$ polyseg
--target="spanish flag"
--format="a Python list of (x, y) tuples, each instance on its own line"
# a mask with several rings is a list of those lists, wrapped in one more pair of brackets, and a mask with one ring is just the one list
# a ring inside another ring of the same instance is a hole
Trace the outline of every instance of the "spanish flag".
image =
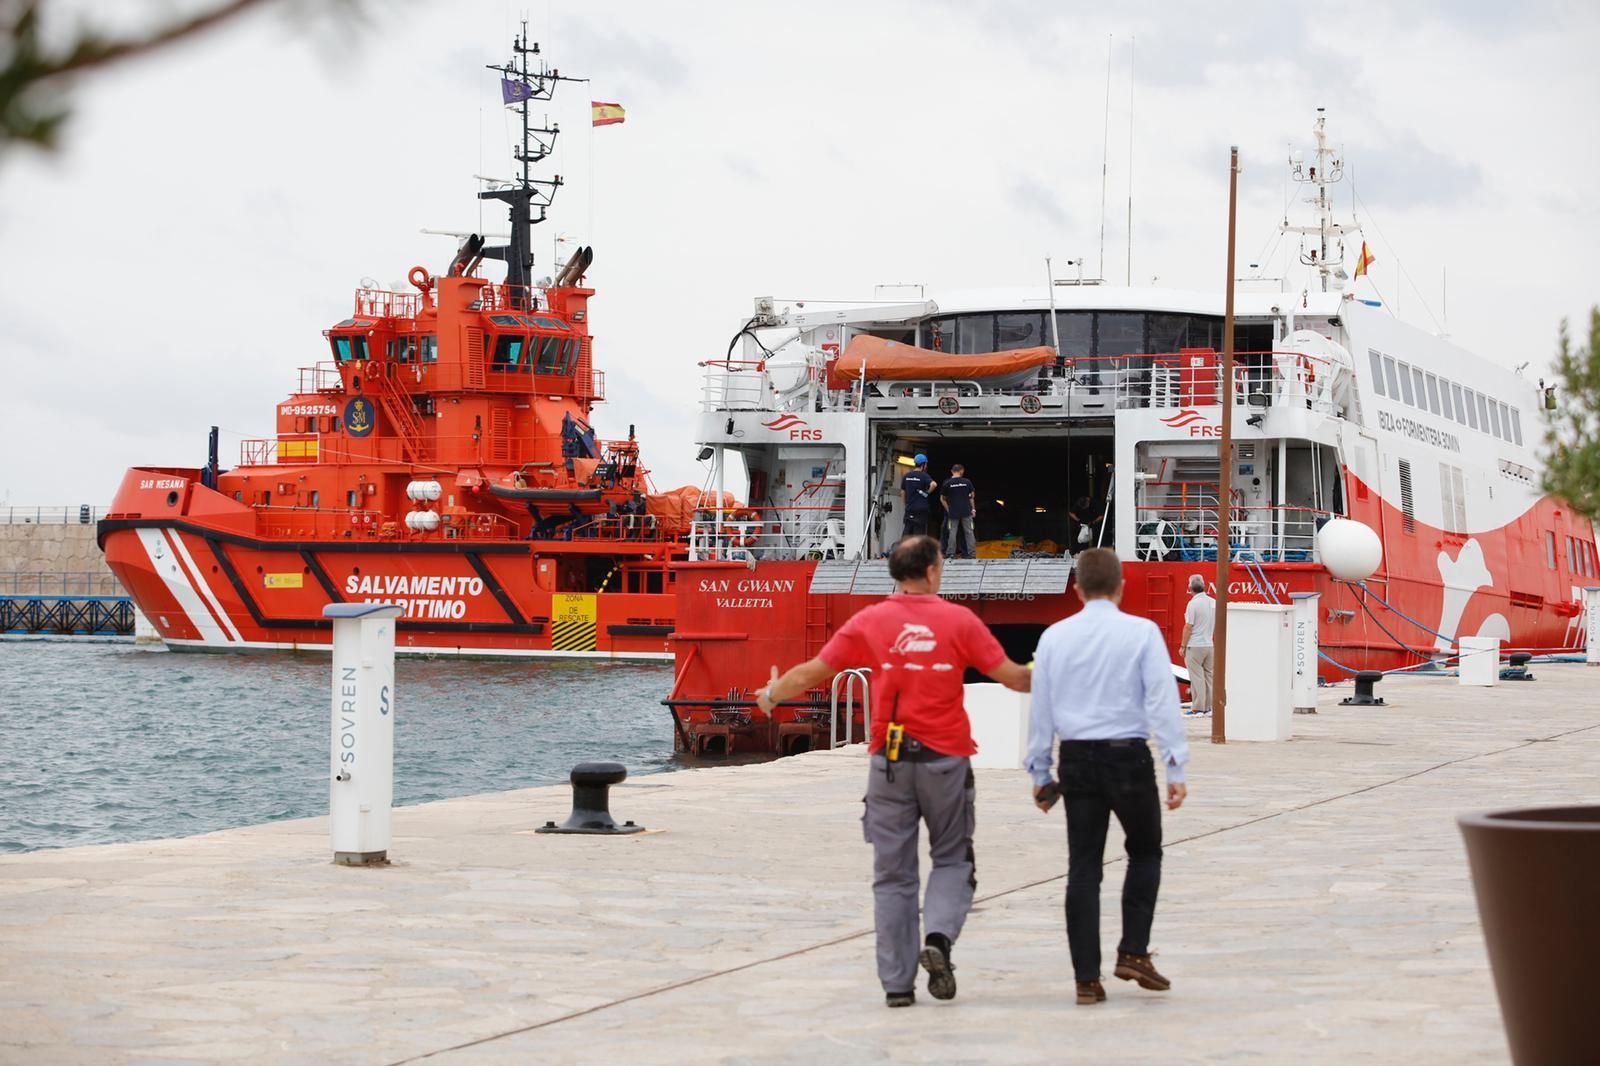
[(1369, 266), (1376, 260), (1370, 251), (1365, 241), (1363, 241), (1361, 252), (1354, 273), (1354, 277), (1358, 278), (1368, 273)]
[(606, 102), (592, 101), (592, 126), (601, 126), (625, 122), (625, 111), (621, 105), (613, 102)]

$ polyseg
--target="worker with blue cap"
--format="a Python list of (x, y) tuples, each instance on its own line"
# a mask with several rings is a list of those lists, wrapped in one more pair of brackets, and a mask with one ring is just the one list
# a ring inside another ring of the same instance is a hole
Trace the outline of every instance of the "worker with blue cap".
[(901, 484), (904, 512), (902, 538), (927, 533), (930, 517), (930, 502), (937, 485), (927, 472), (928, 458), (925, 454), (919, 453), (914, 456), (914, 468), (904, 475)]

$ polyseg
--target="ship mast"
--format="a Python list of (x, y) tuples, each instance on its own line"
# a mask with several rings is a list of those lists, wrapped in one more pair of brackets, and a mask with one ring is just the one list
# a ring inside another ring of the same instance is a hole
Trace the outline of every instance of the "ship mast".
[[(1313, 133), (1316, 145), (1313, 162), (1308, 167), (1297, 151), (1289, 156), (1290, 178), (1297, 183), (1314, 187), (1315, 193), (1305, 199), (1316, 207), (1318, 217), (1316, 225), (1291, 225), (1286, 215), (1280, 228), (1283, 233), (1296, 233), (1302, 236), (1300, 260), (1303, 264), (1314, 269), (1320, 277), (1321, 291), (1341, 291), (1348, 277), (1344, 267), (1345, 253), (1343, 235), (1350, 229), (1359, 229), (1353, 224), (1348, 227), (1334, 221), (1329, 187), (1342, 181), (1344, 162), (1337, 150), (1328, 145), (1325, 130), (1325, 108), (1319, 107)], [(1306, 247), (1306, 236), (1314, 237), (1311, 249)]]
[(558, 82), (585, 80), (566, 76), (544, 64), (538, 43), (528, 41), (527, 22), (523, 20), (520, 34), (514, 39), (511, 58), (504, 64), (487, 66), (502, 74), (503, 100), (518, 103), (522, 128), (521, 143), (512, 152), (520, 167), (520, 175), (511, 182), (479, 192), (479, 199), (494, 199), (508, 204), (511, 224), (509, 244), (482, 248), (482, 257), (503, 260), (507, 265), (506, 282), (514, 304), (529, 306), (533, 261), (531, 226), (543, 222), (563, 179), (558, 175), (545, 179), (532, 177), (532, 167), (551, 155), (559, 132), (559, 124), (535, 125), (530, 115), (530, 102), (551, 100)]

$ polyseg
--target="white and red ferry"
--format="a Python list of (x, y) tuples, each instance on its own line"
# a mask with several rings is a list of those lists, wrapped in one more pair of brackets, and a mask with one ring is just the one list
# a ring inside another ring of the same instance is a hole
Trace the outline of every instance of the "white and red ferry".
[[(1080, 607), (1070, 591), (1071, 557), (1083, 538), (1115, 548), (1127, 563), (1125, 608), (1159, 622), (1175, 654), (1190, 574), (1215, 575), (1219, 508), (1229, 508), (1233, 598), (1286, 600), (1292, 591), (1319, 592), (1324, 675), (1416, 665), (1448, 654), (1460, 635), (1498, 636), (1508, 647), (1548, 651), (1582, 646), (1580, 588), (1598, 575), (1594, 527), (1539, 488), (1545, 391), (1520, 375), (1410, 324), (1348, 287), (1344, 243), (1358, 228), (1335, 220), (1328, 190), (1343, 174), (1318, 113), (1314, 165), (1290, 164), (1318, 211), (1312, 225), (1284, 227), (1302, 239), (1305, 288), (1277, 285), (1236, 296), (1235, 463), (1219, 471), (1224, 294), (1104, 286), (1094, 281), (1054, 281), (1038, 290), (992, 291), (850, 305), (756, 303), (740, 357), (708, 363), (701, 435), (725, 487), (751, 501), (751, 507), (701, 518), (691, 533), (691, 561), (677, 565), (677, 680), (669, 701), (684, 748), (790, 750), (829, 744), (833, 702), (822, 692), (763, 717), (750, 698), (770, 670), (811, 657), (844, 619), (892, 590), (882, 555), (902, 532), (899, 480), (920, 452), (939, 481), (959, 462), (977, 488), (979, 559), (948, 562), (943, 594), (968, 602), (996, 631), (1014, 659), (1026, 662), (1043, 627)], [(1318, 530), (1335, 517), (1362, 523), (1378, 535), (1383, 562), (1362, 585), (1337, 580), (1324, 565)]]
[[(521, 116), (520, 177), (490, 184), (479, 196), (509, 207), (510, 241), (497, 247), (468, 234), (442, 275), (420, 266), (410, 269), (411, 292), (358, 289), (352, 311), (324, 333), (327, 359), (301, 371), (298, 388), (276, 408), (276, 435), (244, 442), (238, 466), (219, 468), (215, 432), (206, 468), (136, 467), (127, 473), (98, 531), (109, 565), (170, 648), (184, 650), (284, 650), (328, 645), (331, 630), (321, 611), (332, 602), (398, 602), (397, 647), (402, 653), (669, 659), (675, 602), (669, 564), (687, 555), (686, 537), (698, 490), (653, 493), (631, 426), (625, 439), (600, 439), (591, 422), (593, 407), (604, 399), (604, 375), (595, 367), (586, 273), (593, 254), (582, 248), (550, 277), (534, 281), (531, 228), (543, 220), (562, 179), (535, 177), (531, 168), (549, 155), (560, 131), (531, 112), (569, 78), (546, 66), (523, 29), (508, 63), (494, 67)], [(501, 283), (481, 276), (485, 259), (506, 263)]]

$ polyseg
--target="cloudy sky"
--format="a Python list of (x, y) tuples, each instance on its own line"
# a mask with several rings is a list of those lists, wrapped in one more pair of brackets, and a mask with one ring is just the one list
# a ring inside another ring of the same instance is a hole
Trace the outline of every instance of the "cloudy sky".
[[(552, 64), (593, 82), (565, 87), (549, 115), (564, 127), (554, 167), (568, 182), (535, 242), (543, 274), (557, 236), (595, 245), (593, 327), (610, 397), (595, 418), (605, 436), (637, 423), (660, 486), (701, 480), (692, 449), (701, 359), (718, 356), (758, 294), (793, 300), (871, 298), (878, 283), (925, 283), (937, 289), (1039, 284), (1043, 256), (1098, 258), (1107, 56), (1111, 69), (1106, 276), (1126, 276), (1126, 201), (1132, 172), (1134, 283), (1217, 290), (1224, 280), (1227, 146), (1241, 146), (1240, 263), (1272, 251), (1284, 205), (1287, 146), (1306, 145), (1317, 105), (1351, 163), (1379, 291), (1404, 319), (1435, 332), (1446, 326), (1440, 281), (1448, 270), (1448, 333), (1506, 366), (1547, 361), (1559, 322), (1600, 301), (1600, 202), (1592, 193), (1600, 162), (1600, 10), (1589, 4), (1424, 0), (1403, 5), (1296, 5), (1244, 0), (1218, 5), (1172, 0), (1123, 7), (1034, 0), (911, 2), (509, 4), (502, 0), (369, 4), (360, 27), (271, 12), (85, 83), (62, 151), (0, 155), (0, 502), (105, 503), (128, 464), (201, 465), (208, 425), (223, 427), (225, 465), (242, 437), (271, 435), (274, 405), (325, 351), (320, 331), (345, 316), (359, 279), (400, 280), (415, 262), (442, 271), (454, 244), (421, 228), (503, 231), (504, 220), (476, 202), (473, 174), (507, 175), (512, 118), (485, 63), (501, 60), (524, 11)], [(624, 103), (627, 123), (591, 131), (590, 98)], [(121, 18), (183, 5), (126, 2)]]

